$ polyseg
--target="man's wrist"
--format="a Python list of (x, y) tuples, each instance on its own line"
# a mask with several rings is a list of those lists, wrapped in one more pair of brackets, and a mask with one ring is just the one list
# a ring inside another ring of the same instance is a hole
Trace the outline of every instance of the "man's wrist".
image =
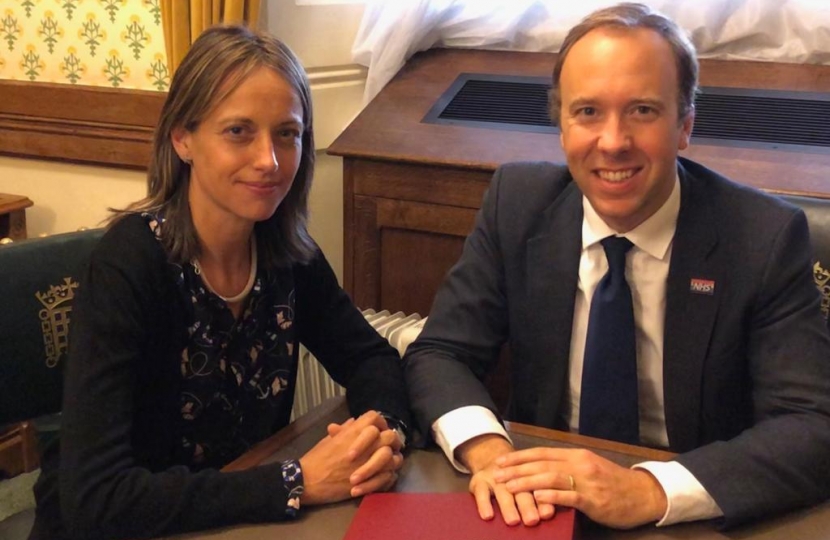
[(640, 479), (639, 484), (643, 487), (637, 490), (644, 497), (644, 506), (646, 522), (658, 522), (662, 520), (668, 511), (668, 497), (663, 487), (654, 475), (646, 469), (640, 468), (632, 469)]
[(490, 466), (499, 457), (513, 451), (513, 448), (509, 441), (500, 435), (496, 434), (483, 434), (467, 441), (460, 445), (456, 450), (456, 457), (462, 463), (474, 474)]

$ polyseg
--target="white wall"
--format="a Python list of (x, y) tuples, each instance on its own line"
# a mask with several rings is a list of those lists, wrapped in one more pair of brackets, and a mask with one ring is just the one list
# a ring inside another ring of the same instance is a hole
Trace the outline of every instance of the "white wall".
[(33, 237), (43, 234), (52, 234), (77, 230), (82, 227), (95, 227), (108, 216), (107, 207), (122, 207), (144, 196), (146, 189), (144, 172), (93, 166), (15, 158), (0, 156), (0, 192), (24, 195), (31, 199), (35, 204), (26, 211), (28, 236)]
[[(311, 195), (311, 232), (328, 257), (338, 276), (342, 278), (343, 233), (342, 160), (325, 155), (325, 149), (359, 111), (365, 82), (365, 70), (351, 64), (350, 48), (363, 10), (363, 5), (295, 5), (294, 0), (269, 0), (263, 3), (262, 24), (293, 48), (309, 71), (315, 110), (315, 133), (318, 151), (317, 170)], [(144, 172), (6, 157), (0, 156), (0, 192), (26, 195), (36, 204), (26, 211), (29, 236), (60, 233), (94, 226), (107, 216), (107, 207), (121, 207), (144, 196), (145, 188)]]

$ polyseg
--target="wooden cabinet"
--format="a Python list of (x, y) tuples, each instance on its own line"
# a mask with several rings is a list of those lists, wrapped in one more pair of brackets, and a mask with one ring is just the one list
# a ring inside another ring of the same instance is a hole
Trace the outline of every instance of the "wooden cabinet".
[[(503, 162), (524, 160), (565, 161), (557, 135), (426, 123), (421, 122), (439, 97), (461, 73), (484, 73), (549, 77), (555, 54), (436, 49), (415, 56), (329, 148), (329, 153), (344, 157), (344, 286), (359, 307), (428, 313), (433, 297), (446, 272), (458, 258), (494, 169)], [(799, 152), (702, 145), (694, 142), (683, 154), (735, 180), (774, 192), (830, 196), (830, 154), (821, 151)], [(830, 92), (830, 67), (752, 62), (701, 61), (702, 85)]]
[(0, 193), (0, 239), (5, 238), (9, 238), (15, 240), (25, 239), (27, 234), (25, 210), (34, 204), (31, 200), (24, 196)]
[(346, 235), (344, 258), (347, 288), (359, 306), (428, 314), (434, 294), (447, 271), (460, 255), (464, 239), (472, 228), (477, 209), (491, 174), (441, 168), (427, 165), (400, 164), (368, 160), (348, 160), (345, 166), (346, 190), (349, 194), (344, 215), (352, 233)]

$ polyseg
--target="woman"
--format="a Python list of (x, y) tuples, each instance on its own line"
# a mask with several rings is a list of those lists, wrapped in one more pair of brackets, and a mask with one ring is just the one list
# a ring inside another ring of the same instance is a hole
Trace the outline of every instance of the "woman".
[[(408, 413), (399, 360), (395, 351), (369, 326), (338, 285), (331, 268), (307, 232), (306, 217), (314, 160), (310, 93), (304, 71), (291, 51), (276, 39), (240, 26), (212, 27), (199, 37), (175, 74), (155, 135), (146, 198), (117, 213), (94, 253), (74, 310), (60, 446), (45, 451), (41, 478), (36, 486), (37, 516), (31, 538), (97, 538), (150, 537), (237, 523), (274, 521), (294, 516), (302, 505), (330, 502), (391, 487), (402, 462), (400, 439), (391, 428), (405, 429)], [(338, 382), (346, 386), (350, 412), (361, 417), (329, 428), (329, 435), (303, 457), (238, 473), (221, 473), (217, 470), (289, 422), (297, 370), (298, 342), (309, 348)]]

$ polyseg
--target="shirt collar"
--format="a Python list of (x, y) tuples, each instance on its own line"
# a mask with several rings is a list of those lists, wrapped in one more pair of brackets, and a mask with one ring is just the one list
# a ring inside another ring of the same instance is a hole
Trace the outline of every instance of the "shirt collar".
[[(676, 228), (679, 213), (681, 193), (679, 178), (676, 173), (674, 186), (668, 199), (654, 214), (632, 230), (622, 235), (627, 238), (639, 249), (658, 259), (664, 258), (671, 244)], [(606, 224), (596, 212), (586, 197), (583, 194), (582, 250), (587, 249), (606, 237), (617, 235), (616, 231)]]

